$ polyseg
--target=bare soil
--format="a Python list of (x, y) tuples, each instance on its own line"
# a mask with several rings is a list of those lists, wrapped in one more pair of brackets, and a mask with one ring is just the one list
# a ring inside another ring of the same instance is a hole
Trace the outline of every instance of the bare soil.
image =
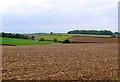
[(47, 45), (27, 46), (3, 46), (2, 62), (3, 64), (2, 76), (3, 80), (115, 80), (117, 79), (118, 67), (118, 44), (112, 44), (98, 43), (94, 43), (90, 44), (86, 43), (87, 44), (57, 44)]

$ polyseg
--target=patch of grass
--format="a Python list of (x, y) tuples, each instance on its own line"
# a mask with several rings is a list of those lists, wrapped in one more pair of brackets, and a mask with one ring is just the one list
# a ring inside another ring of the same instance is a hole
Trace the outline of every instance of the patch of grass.
[(63, 41), (70, 37), (70, 35), (40, 35), (36, 37), (43, 38), (45, 39), (43, 40), (54, 40), (55, 37), (58, 41)]
[(1, 40), (0, 44), (14, 45), (19, 46), (23, 46), (32, 45), (45, 44), (58, 44), (56, 42), (44, 41), (38, 41), (32, 40), (22, 39), (8, 38), (0, 38), (0, 42)]

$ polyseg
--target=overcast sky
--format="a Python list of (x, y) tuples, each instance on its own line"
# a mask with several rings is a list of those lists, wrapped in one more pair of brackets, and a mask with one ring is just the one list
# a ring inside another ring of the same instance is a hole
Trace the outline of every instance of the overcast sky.
[(118, 31), (118, 1), (120, 0), (0, 0), (0, 26), (2, 27), (2, 31), (7, 32), (13, 32), (24, 33), (37, 32), (48, 33), (52, 31), (53, 32), (67, 32), (71, 30), (77, 29), (82, 30), (90, 29), (97, 30), (105, 30)]

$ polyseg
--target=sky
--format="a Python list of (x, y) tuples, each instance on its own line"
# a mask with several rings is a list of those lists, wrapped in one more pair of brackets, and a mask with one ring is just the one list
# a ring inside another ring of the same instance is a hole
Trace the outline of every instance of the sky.
[(60, 32), (65, 33), (72, 30), (109, 30), (114, 31), (112, 32), (118, 31), (118, 1), (120, 0), (0, 0), (0, 27), (1, 27), (0, 31), (18, 33), (49, 33), (51, 32), (62, 33)]

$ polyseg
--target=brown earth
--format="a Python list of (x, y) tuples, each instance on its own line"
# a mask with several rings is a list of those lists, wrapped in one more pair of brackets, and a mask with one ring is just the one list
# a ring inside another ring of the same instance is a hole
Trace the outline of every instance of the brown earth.
[(91, 44), (85, 43), (87, 44), (61, 44), (47, 45), (27, 46), (18, 46), (3, 46), (3, 50), (2, 61), (3, 65), (2, 76), (3, 80), (61, 80), (59, 79), (64, 80), (115, 80), (117, 79), (118, 67), (118, 44), (109, 44), (97, 43)]
[[(69, 38), (70, 41), (75, 42), (92, 42), (105, 43), (118, 43), (118, 39), (120, 39), (120, 38), (102, 38), (88, 37), (82, 37), (77, 36)], [(119, 42), (120, 44), (120, 41)]]

